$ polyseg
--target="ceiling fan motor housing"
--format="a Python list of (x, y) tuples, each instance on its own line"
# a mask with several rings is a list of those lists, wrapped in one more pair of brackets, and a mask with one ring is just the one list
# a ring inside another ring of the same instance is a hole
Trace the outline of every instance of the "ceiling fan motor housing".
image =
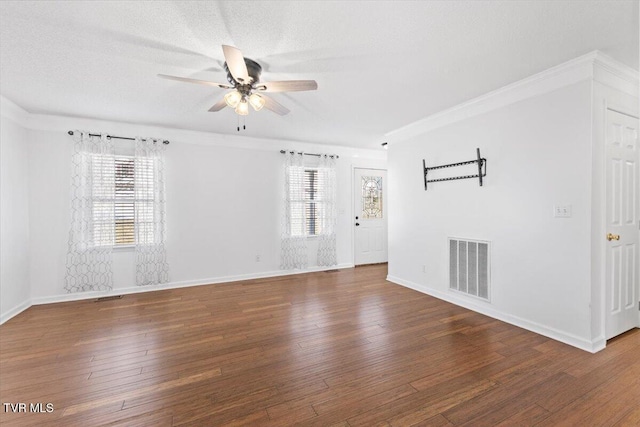
[(231, 84), (239, 90), (243, 86), (249, 86), (249, 88), (256, 83), (260, 82), (261, 71), (262, 73), (262, 67), (256, 62), (248, 58), (244, 58), (248, 74), (251, 78), (251, 82), (239, 82), (234, 79), (230, 72), (226, 62), (224, 64), (224, 68), (227, 74), (227, 79), (229, 82)]

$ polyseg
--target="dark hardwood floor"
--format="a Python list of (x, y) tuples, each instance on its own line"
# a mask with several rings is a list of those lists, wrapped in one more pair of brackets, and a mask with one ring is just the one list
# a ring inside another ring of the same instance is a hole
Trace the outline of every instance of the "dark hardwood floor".
[[(636, 329), (610, 341), (605, 351), (591, 354), (385, 281), (386, 264), (360, 268), (145, 293), (105, 302), (85, 301), (35, 306), (0, 326), (0, 424), (10, 426), (91, 426), (98, 425), (153, 426), (189, 425), (202, 426), (389, 426), (640, 426), (640, 330)], [(5, 403), (33, 403), (52, 404), (52, 413), (11, 412)]]

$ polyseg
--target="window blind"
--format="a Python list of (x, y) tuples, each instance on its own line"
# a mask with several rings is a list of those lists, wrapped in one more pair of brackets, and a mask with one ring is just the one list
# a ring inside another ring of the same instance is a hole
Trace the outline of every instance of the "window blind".
[(322, 194), (323, 184), (318, 169), (304, 169), (303, 173), (291, 173), (289, 178), (290, 192), (290, 210), (291, 234), (295, 236), (313, 236), (318, 235), (322, 232), (323, 214), (325, 209)]
[(133, 158), (129, 157), (115, 157), (115, 186), (114, 209), (115, 245), (128, 245), (135, 244), (135, 208), (134, 197), (135, 163)]
[(95, 245), (132, 245), (137, 243), (154, 243), (154, 202), (155, 192), (153, 160), (147, 158), (137, 159), (127, 156), (109, 156), (99, 155), (92, 158), (92, 173), (101, 179), (95, 179), (91, 197), (93, 205), (93, 239)]
[(318, 235), (318, 211), (317, 207), (318, 191), (318, 170), (305, 170), (304, 178), (305, 209), (306, 228), (305, 230), (307, 235)]

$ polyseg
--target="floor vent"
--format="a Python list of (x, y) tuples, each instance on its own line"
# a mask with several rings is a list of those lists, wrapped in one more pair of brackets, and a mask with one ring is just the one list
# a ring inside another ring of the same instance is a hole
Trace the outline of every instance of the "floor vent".
[(489, 242), (474, 240), (453, 238), (449, 238), (449, 288), (456, 291), (483, 299), (489, 301), (490, 273), (490, 263)]
[(331, 270), (326, 270), (323, 272), (328, 273), (332, 273), (339, 272), (339, 269), (333, 269)]
[(113, 296), (101, 297), (96, 299), (95, 302), (102, 302), (106, 301), (115, 300), (123, 298), (123, 295), (115, 295), (117, 296)]

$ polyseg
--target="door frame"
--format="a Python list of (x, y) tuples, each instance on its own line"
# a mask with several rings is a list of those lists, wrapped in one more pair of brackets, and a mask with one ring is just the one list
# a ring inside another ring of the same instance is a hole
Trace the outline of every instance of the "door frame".
[[(351, 264), (356, 268), (355, 259), (355, 228), (354, 224), (355, 218), (355, 181), (355, 169), (362, 169), (383, 171), (387, 172), (387, 180), (388, 182), (388, 169), (384, 168), (376, 167), (357, 166), (351, 163), (350, 183), (351, 189), (351, 200), (349, 212), (350, 212), (350, 222), (351, 244), (351, 253), (352, 251)], [(388, 244), (388, 218), (387, 216), (387, 246)], [(388, 191), (389, 186), (387, 181), (387, 189)]]

